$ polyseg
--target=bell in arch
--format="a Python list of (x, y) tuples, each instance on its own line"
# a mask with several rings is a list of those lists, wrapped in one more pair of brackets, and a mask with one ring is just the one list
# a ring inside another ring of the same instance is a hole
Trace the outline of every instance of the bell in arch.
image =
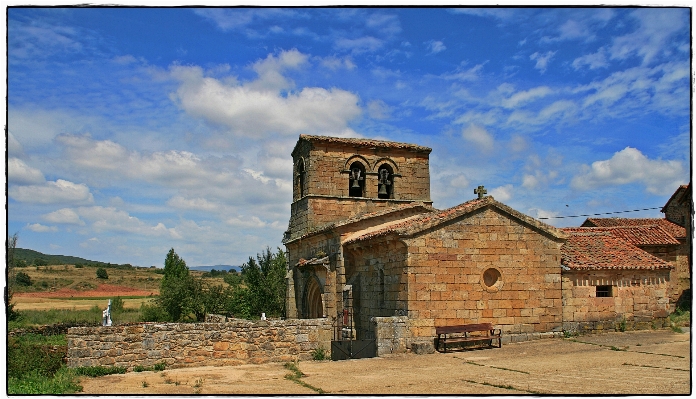
[(386, 184), (380, 184), (379, 186), (379, 190), (378, 194), (381, 195), (388, 195)]
[(352, 188), (361, 188), (359, 182), (359, 180), (361, 180), (360, 174), (361, 170), (357, 168), (353, 168), (351, 172), (352, 172), (352, 178), (353, 182), (352, 184)]

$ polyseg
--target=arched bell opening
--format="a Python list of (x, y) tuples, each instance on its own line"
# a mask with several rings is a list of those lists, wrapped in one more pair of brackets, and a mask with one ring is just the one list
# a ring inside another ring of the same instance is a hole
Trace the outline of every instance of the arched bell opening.
[(305, 190), (306, 170), (305, 163), (303, 158), (300, 158), (297, 164), (297, 178), (296, 176), (297, 191), (299, 194), (299, 198), (303, 198), (305, 194)]
[(365, 197), (365, 167), (361, 162), (357, 162), (357, 161), (352, 163), (350, 167), (349, 188), (349, 197)]
[(394, 184), (393, 180), (394, 174), (393, 170), (391, 166), (387, 164), (384, 164), (379, 167), (378, 172), (378, 198), (383, 199), (394, 199), (393, 191), (394, 193)]

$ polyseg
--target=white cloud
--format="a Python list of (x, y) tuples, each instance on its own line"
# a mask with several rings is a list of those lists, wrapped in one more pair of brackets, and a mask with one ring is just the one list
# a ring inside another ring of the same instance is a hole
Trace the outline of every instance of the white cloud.
[(682, 11), (677, 8), (672, 9), (668, 8), (657, 9), (652, 8), (634, 10), (631, 15), (638, 23), (636, 30), (629, 34), (615, 38), (609, 51), (611, 59), (622, 60), (632, 56), (641, 57), (644, 65), (651, 63), (657, 57), (668, 52), (673, 46), (671, 38), (676, 33), (684, 31), (687, 22)]
[(23, 161), (17, 158), (9, 158), (7, 166), (8, 182), (21, 185), (37, 185), (45, 182), (45, 178), (42, 172), (35, 168), (30, 167)]
[(76, 204), (88, 204), (95, 201), (88, 187), (83, 184), (76, 184), (65, 180), (59, 179), (54, 182), (50, 181), (40, 185), (33, 185), (14, 187), (10, 187), (9, 196), (13, 199), (19, 202), (45, 204), (71, 203)]
[(506, 108), (516, 108), (521, 105), (537, 99), (545, 97), (553, 93), (553, 90), (546, 86), (539, 86), (526, 91), (518, 92), (514, 94), (508, 98), (502, 100), (502, 106)]
[(341, 69), (353, 70), (357, 67), (350, 57), (345, 57), (341, 58), (333, 56), (329, 56), (327, 57), (319, 58), (319, 63), (324, 67), (334, 71)]
[(47, 221), (53, 223), (60, 224), (64, 224), (85, 225), (85, 222), (81, 220), (78, 214), (74, 209), (68, 208), (63, 208), (44, 215), (43, 214), (42, 218)]
[(501, 202), (505, 202), (511, 199), (513, 194), (513, 187), (510, 183), (506, 185), (497, 187), (489, 190), (489, 194), (494, 197), (497, 201)]
[(204, 198), (185, 198), (182, 196), (178, 195), (167, 200), (166, 204), (171, 207), (179, 209), (192, 210), (196, 210), (212, 212), (219, 211), (221, 207), (220, 204), (214, 203)]
[(470, 182), (465, 175), (461, 174), (450, 178), (449, 182), (452, 187), (459, 188), (465, 188), (469, 186)]
[(57, 227), (53, 226), (45, 226), (38, 223), (33, 223), (35, 224), (27, 224), (26, 228), (34, 232), (40, 232), (38, 233), (49, 232), (54, 232), (58, 231)]
[(556, 53), (555, 51), (548, 51), (547, 53), (543, 54), (536, 52), (530, 55), (530, 60), (536, 61), (535, 68), (539, 70), (543, 74), (546, 70), (550, 61)]
[(281, 73), (286, 67), (299, 67), (307, 57), (297, 51), (283, 52), (279, 58), (269, 58), (254, 65), (260, 79), (241, 85), (204, 76), (202, 68), (190, 66), (174, 66), (170, 69), (172, 77), (181, 83), (173, 97), (181, 108), (191, 115), (228, 128), (230, 133), (241, 136), (260, 138), (269, 134), (292, 135), (303, 133), (335, 134), (346, 129), (348, 122), (360, 116), (359, 98), (354, 94), (337, 88), (327, 89), (316, 87), (306, 87), (298, 91), (282, 93), (280, 88), (288, 88), (291, 83), (284, 78)]
[(380, 120), (384, 120), (389, 118), (392, 111), (392, 108), (383, 101), (381, 100), (372, 100), (367, 105), (367, 111), (370, 118)]
[(453, 73), (444, 74), (443, 78), (447, 80), (473, 81), (480, 79), (480, 74), (486, 62), (476, 65), (468, 69), (464, 69), (464, 65), (457, 67)]
[(572, 64), (575, 70), (578, 70), (585, 66), (589, 67), (590, 70), (593, 70), (601, 68), (605, 68), (609, 66), (607, 59), (606, 53), (606, 49), (602, 46), (597, 52), (589, 54), (584, 55), (575, 59)]
[(180, 236), (160, 222), (153, 226), (146, 223), (122, 210), (111, 207), (94, 206), (90, 207), (80, 207), (76, 209), (77, 214), (82, 218), (90, 222), (93, 229), (98, 232), (105, 231), (125, 233), (148, 236), (163, 236), (173, 238), (180, 238)]
[(571, 187), (580, 190), (589, 190), (604, 186), (638, 183), (645, 185), (648, 192), (655, 194), (663, 194), (686, 181), (687, 175), (681, 162), (675, 161), (652, 160), (648, 158), (637, 149), (627, 146), (625, 149), (615, 153), (613, 157), (607, 160), (593, 162), (591, 166), (584, 165), (582, 172), (572, 178)]
[(433, 41), (426, 42), (427, 45), (430, 52), (430, 54), (435, 54), (439, 53), (443, 51), (447, 48), (442, 41), (437, 41), (433, 40)]
[(472, 143), (480, 149), (486, 152), (493, 150), (494, 146), (494, 139), (492, 135), (484, 128), (480, 126), (473, 124), (462, 130), (462, 137), (468, 142)]
[(510, 140), (509, 145), (510, 149), (514, 152), (518, 153), (524, 151), (528, 148), (528, 144), (526, 139), (523, 137), (519, 135), (513, 135)]

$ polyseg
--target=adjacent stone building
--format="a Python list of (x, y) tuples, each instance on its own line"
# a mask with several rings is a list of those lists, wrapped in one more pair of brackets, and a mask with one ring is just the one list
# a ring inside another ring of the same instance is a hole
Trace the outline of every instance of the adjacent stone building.
[(562, 248), (563, 310), (563, 329), (570, 332), (590, 330), (615, 329), (617, 325), (625, 327), (648, 327), (655, 320), (659, 320), (667, 316), (670, 310), (668, 291), (670, 278), (671, 264), (633, 245), (623, 236), (628, 232), (646, 232), (649, 228), (628, 230), (624, 228), (563, 228), (568, 235), (568, 239)]
[(673, 306), (691, 286), (691, 221), (693, 209), (692, 204), (691, 185), (682, 185), (675, 191), (661, 211), (665, 214), (665, 218), (589, 218), (583, 223), (582, 227), (604, 228), (613, 235), (659, 258), (673, 266), (669, 278), (670, 285), (668, 295)]

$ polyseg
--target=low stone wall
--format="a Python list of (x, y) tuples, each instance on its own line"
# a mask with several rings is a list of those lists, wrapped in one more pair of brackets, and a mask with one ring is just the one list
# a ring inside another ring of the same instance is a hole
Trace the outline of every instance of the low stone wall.
[(315, 349), (322, 348), (329, 353), (332, 336), (332, 325), (325, 319), (294, 319), (259, 321), (234, 320), (218, 323), (146, 323), (138, 325), (103, 327), (80, 327), (70, 328), (66, 336), (68, 343), (68, 367), (91, 366), (124, 366), (131, 370), (136, 365), (148, 367), (163, 362), (170, 368), (201, 366), (239, 365), (248, 363), (287, 362), (298, 360), (310, 360)]

